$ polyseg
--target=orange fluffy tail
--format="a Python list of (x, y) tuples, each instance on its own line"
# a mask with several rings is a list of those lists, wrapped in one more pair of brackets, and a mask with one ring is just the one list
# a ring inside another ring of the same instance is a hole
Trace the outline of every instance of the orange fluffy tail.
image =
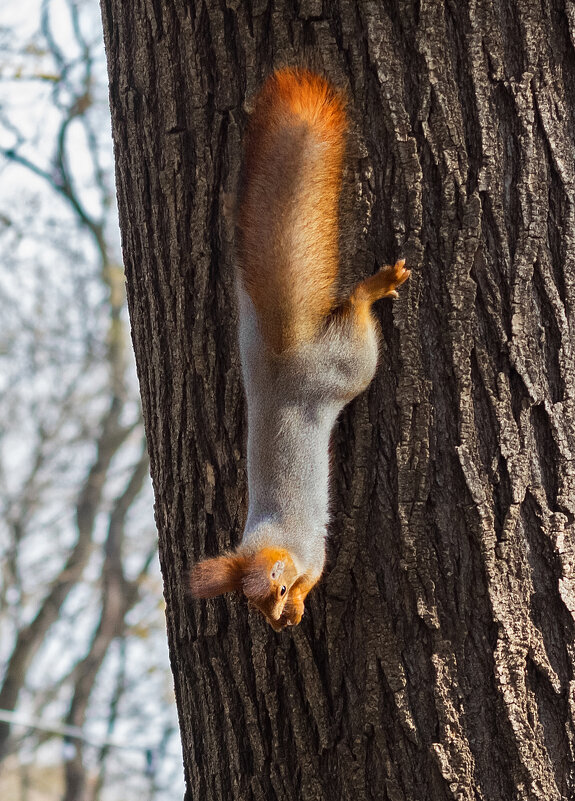
[(275, 72), (266, 82), (257, 96), (246, 134), (242, 184), (240, 190), (237, 224), (237, 245), (241, 280), (255, 306), (264, 339), (277, 353), (312, 338), (336, 303), (336, 282), (338, 274), (338, 210), (347, 124), (344, 95), (319, 76), (303, 69), (286, 68)]

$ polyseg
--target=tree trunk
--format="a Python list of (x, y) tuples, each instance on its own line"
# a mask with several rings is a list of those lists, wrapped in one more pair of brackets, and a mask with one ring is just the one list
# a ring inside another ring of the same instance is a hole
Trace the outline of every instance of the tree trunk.
[[(314, 799), (440, 801), (447, 799), (568, 799), (574, 795), (575, 369), (573, 326), (575, 298), (575, 11), (567, 0), (364, 1), (332, 3), (187, 3), (177, 0), (149, 4), (102, 0), (109, 67), (119, 198), (130, 311), (152, 465), (171, 653), (185, 756), (187, 799), (254, 801)], [(237, 177), (246, 101), (272, 67), (304, 60), (348, 88), (357, 126), (346, 184), (354, 219), (344, 225), (344, 267), (356, 279), (403, 255), (413, 273), (398, 302), (381, 304), (383, 335), (379, 372), (370, 390), (347, 408), (333, 437), (333, 511), (328, 570), (299, 627), (277, 634), (238, 597), (195, 602), (186, 597), (187, 573), (194, 560), (238, 543), (246, 509), (244, 405), (238, 365), (232, 239), (224, 211)]]

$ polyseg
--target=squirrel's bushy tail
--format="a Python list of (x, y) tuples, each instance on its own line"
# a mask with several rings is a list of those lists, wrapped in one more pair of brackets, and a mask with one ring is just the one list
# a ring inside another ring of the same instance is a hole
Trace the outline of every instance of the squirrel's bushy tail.
[(255, 305), (263, 338), (275, 352), (281, 352), (311, 338), (335, 304), (338, 269), (338, 213), (347, 123), (345, 95), (321, 77), (304, 69), (284, 68), (269, 77), (256, 97), (246, 133), (244, 159), (237, 214), (237, 251), (241, 282)]

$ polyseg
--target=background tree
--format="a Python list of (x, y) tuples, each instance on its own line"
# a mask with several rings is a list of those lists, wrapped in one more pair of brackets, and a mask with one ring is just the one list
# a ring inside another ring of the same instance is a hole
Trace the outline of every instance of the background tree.
[[(176, 0), (153, 5), (102, 0), (130, 313), (155, 490), (170, 643), (190, 799), (492, 799), (566, 800), (575, 793), (573, 774), (575, 432), (574, 428), (575, 172), (575, 11), (563, 0), (445, 0), (320, 3), (192, 3)], [(244, 411), (239, 382), (231, 239), (224, 215), (225, 197), (236, 186), (245, 104), (273, 66), (309, 59), (350, 92), (358, 129), (348, 177), (354, 191), (356, 222), (344, 222), (345, 258), (356, 279), (403, 254), (413, 275), (397, 303), (380, 308), (384, 331), (379, 373), (370, 390), (345, 411), (334, 438), (333, 514), (330, 567), (299, 628), (277, 635), (237, 598), (192, 602), (186, 596), (187, 571), (194, 560), (238, 542), (245, 512)]]
[[(90, 3), (44, 1), (12, 10), (9, 26), (0, 26), (0, 233), (3, 261), (0, 271), (0, 485), (2, 580), (0, 584), (0, 732), (0, 796), (16, 798), (45, 789), (43, 798), (63, 798), (67, 801), (147, 795), (152, 800), (177, 787), (178, 761), (165, 653), (147, 453), (128, 335), (123, 273), (120, 267), (102, 37), (98, 12)], [(13, 721), (32, 721), (39, 729), (13, 725)], [(56, 731), (43, 730), (46, 720)]]

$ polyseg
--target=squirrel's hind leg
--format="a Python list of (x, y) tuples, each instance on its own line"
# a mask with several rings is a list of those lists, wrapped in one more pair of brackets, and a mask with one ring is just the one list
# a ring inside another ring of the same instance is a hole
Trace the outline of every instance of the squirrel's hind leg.
[(336, 311), (342, 319), (352, 321), (354, 327), (364, 330), (372, 324), (371, 309), (374, 302), (385, 297), (398, 297), (397, 288), (409, 278), (411, 270), (405, 269), (405, 260), (401, 259), (392, 266), (384, 266), (375, 274), (360, 282), (353, 290), (351, 294)]
[(365, 303), (372, 304), (376, 301), (385, 297), (398, 297), (397, 288), (409, 278), (411, 270), (405, 269), (405, 259), (400, 259), (392, 266), (387, 265), (381, 268), (375, 275), (371, 276), (359, 283), (353, 291), (350, 299), (352, 303), (360, 304)]

